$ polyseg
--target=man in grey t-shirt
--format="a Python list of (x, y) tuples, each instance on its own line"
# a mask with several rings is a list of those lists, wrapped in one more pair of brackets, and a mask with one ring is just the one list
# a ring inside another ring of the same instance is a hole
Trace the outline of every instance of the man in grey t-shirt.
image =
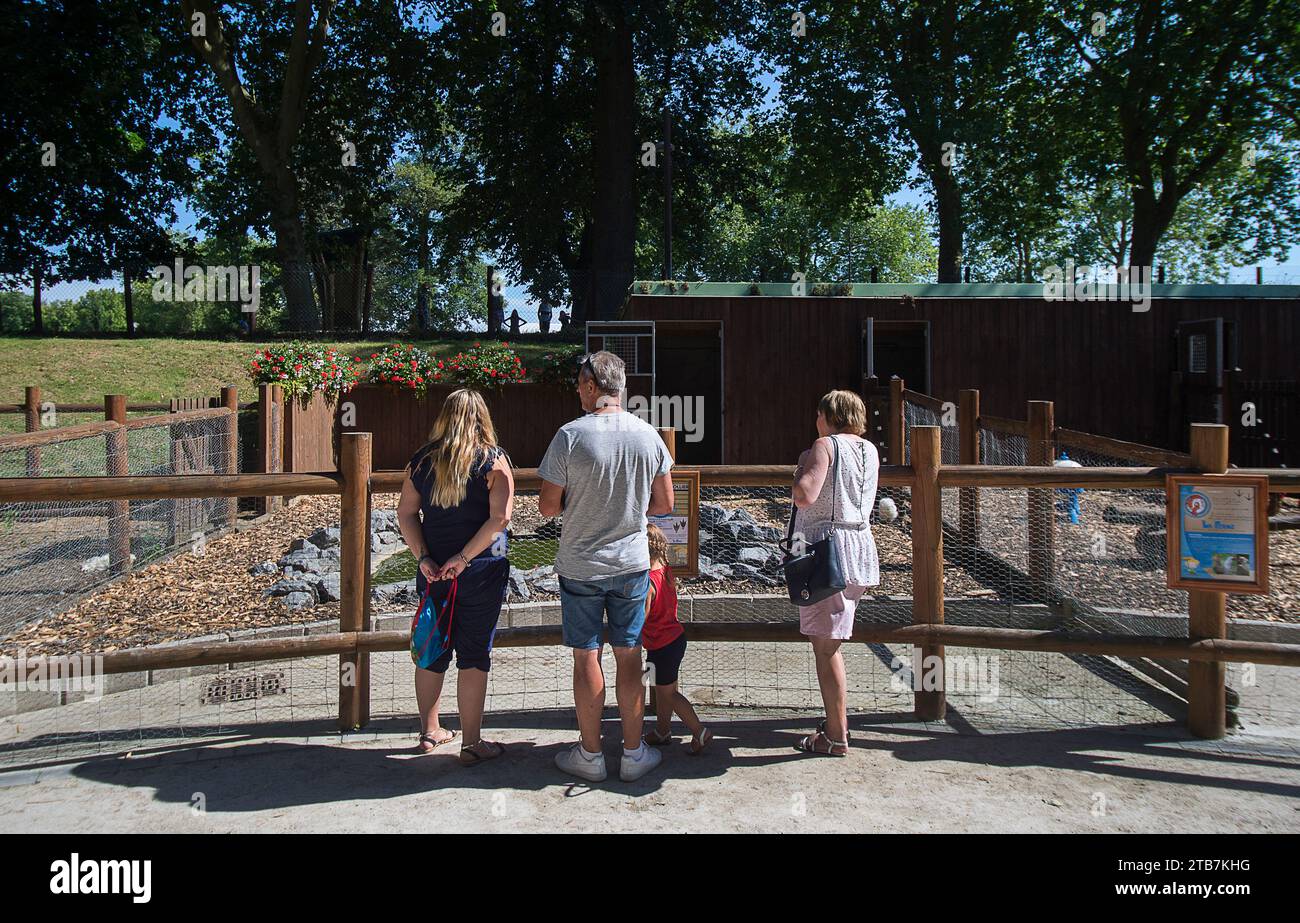
[(581, 740), (556, 758), (559, 768), (594, 782), (605, 778), (606, 770), (600, 743), (600, 720), (605, 700), (605, 685), (600, 660), (605, 619), (616, 662), (616, 689), (624, 735), (624, 751), (619, 774), (625, 782), (639, 778), (659, 763), (660, 754), (643, 743), (644, 704), (641, 683), (640, 633), (644, 622), (649, 566), (645, 516), (672, 512), (671, 457), (656, 430), (619, 406), (626, 379), (623, 360), (604, 350), (583, 358), (577, 388), (585, 415), (559, 429), (537, 471), (543, 482), (538, 505), (543, 516), (564, 515), (555, 567), (560, 583), (564, 643), (575, 651), (574, 695)]

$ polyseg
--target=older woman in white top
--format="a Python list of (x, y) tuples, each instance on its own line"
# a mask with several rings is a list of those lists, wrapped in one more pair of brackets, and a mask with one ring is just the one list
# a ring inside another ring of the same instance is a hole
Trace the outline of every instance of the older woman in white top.
[[(816, 732), (800, 740), (798, 750), (836, 756), (848, 755), (848, 740), (845, 667), (839, 646), (851, 637), (856, 604), (868, 587), (879, 584), (879, 561), (869, 524), (878, 486), (879, 456), (875, 446), (861, 436), (866, 430), (866, 409), (860, 397), (851, 391), (838, 390), (827, 393), (819, 403), (816, 421), (819, 438), (800, 456), (793, 489), (793, 501), (797, 509), (794, 532), (810, 545), (833, 533), (846, 585), (843, 591), (813, 605), (800, 608), (800, 629), (812, 644), (826, 716)], [(832, 467), (838, 453), (838, 476), (833, 478)]]

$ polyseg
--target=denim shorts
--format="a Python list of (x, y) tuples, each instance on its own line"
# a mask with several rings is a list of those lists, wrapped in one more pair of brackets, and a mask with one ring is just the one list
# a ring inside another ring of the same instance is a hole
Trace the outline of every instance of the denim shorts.
[(564, 645), (575, 649), (594, 650), (602, 647), (602, 631), (607, 614), (609, 626), (607, 640), (613, 647), (638, 648), (645, 615), (645, 602), (649, 585), (649, 570), (586, 581), (578, 581), (559, 577)]

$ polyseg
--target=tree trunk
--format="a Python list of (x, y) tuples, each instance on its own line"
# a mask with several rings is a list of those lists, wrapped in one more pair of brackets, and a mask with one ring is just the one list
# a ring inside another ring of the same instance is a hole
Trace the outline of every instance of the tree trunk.
[[(592, 319), (610, 319), (617, 316), (633, 276), (636, 227), (634, 180), (636, 146), (634, 134), (637, 112), (632, 31), (620, 3), (598, 4), (603, 14), (593, 17), (595, 63), (597, 81), (593, 133), (594, 184), (592, 210), (592, 247), (585, 316)], [(580, 314), (573, 319), (580, 324), (585, 318)]]
[(272, 224), (276, 237), (276, 252), (282, 274), (281, 279), (286, 301), (286, 324), (290, 330), (305, 332), (319, 332), (321, 319), (313, 289), (311, 262), (308, 255), (302, 219), (295, 209), (276, 208), (273, 214)]
[(42, 303), (43, 271), (43, 267), (38, 265), (34, 272), (33, 297), (33, 332), (38, 336), (44, 335)]
[(124, 267), (123, 272), (123, 291), (126, 329), (128, 338), (135, 338), (135, 331), (132, 284), (130, 268)]
[(1160, 239), (1172, 221), (1177, 202), (1170, 204), (1166, 196), (1157, 199), (1135, 188), (1132, 201), (1133, 216), (1128, 263), (1129, 267), (1153, 267), (1154, 255)]
[(935, 171), (933, 178), (939, 234), (937, 277), (939, 283), (961, 283), (963, 233), (960, 195), (955, 181), (943, 166)]

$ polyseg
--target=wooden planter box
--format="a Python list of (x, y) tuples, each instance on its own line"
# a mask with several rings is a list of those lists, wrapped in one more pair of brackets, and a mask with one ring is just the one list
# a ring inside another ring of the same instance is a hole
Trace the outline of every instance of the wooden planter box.
[[(352, 431), (373, 433), (373, 469), (379, 470), (404, 468), (416, 450), (425, 443), (445, 397), (458, 386), (432, 385), (421, 399), (411, 390), (391, 386), (359, 385), (342, 398), (334, 416), (336, 433), (350, 431), (341, 426), (340, 417), (350, 403), (355, 409)], [(557, 429), (582, 414), (577, 396), (571, 389), (533, 383), (506, 384), (499, 389), (481, 391), (490, 410), (499, 441), (516, 467), (534, 467), (539, 464)]]

